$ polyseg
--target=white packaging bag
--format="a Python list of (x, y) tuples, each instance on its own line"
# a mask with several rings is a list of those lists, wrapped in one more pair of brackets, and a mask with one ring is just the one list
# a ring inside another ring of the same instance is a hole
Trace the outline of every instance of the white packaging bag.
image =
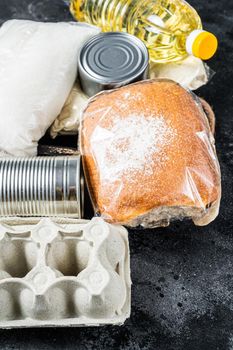
[(84, 24), (70, 23), (44, 23), (20, 20), (9, 20), (0, 28), (0, 150), (14, 156), (33, 156), (37, 154), (37, 142), (45, 133), (48, 128), (59, 114), (73, 86), (77, 72), (79, 50), (86, 40), (100, 31), (98, 28)]
[(79, 83), (76, 82), (63, 108), (60, 114), (56, 119), (52, 125), (50, 129), (50, 134), (53, 139), (61, 132), (66, 133), (78, 133), (82, 112), (86, 105), (88, 100), (88, 96), (84, 94)]
[(200, 59), (193, 56), (188, 56), (187, 58), (179, 62), (172, 62), (164, 64), (159, 64), (151, 62), (150, 67), (150, 79), (159, 78), (165, 78), (173, 80), (181, 85), (185, 88), (187, 88), (191, 90), (195, 90), (204, 85), (210, 80), (214, 72), (212, 72), (208, 66)]

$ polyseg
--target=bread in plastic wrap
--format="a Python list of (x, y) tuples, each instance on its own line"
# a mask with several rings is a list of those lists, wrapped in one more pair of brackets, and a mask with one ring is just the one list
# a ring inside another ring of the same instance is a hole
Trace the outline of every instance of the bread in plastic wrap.
[(144, 81), (106, 92), (102, 92), (91, 99), (82, 116), (80, 149), (83, 156), (84, 170), (89, 189), (96, 212), (109, 222), (132, 226), (152, 227), (167, 226), (171, 220), (187, 218), (191, 218), (196, 225), (206, 225), (218, 215), (221, 192), (220, 170), (215, 148), (214, 138), (200, 100), (192, 93), (173, 81), (162, 79)]

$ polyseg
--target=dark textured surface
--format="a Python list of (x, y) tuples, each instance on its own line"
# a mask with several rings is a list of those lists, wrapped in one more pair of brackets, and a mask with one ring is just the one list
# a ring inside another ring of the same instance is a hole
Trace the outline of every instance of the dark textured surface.
[[(191, 4), (197, 8), (203, 20), (205, 27), (218, 35), (220, 46), (217, 56), (209, 64), (216, 73), (210, 83), (198, 91), (199, 95), (207, 99), (214, 108), (217, 118), (217, 130), (216, 141), (222, 172), (223, 196), (220, 214), (216, 221), (205, 228), (195, 228), (191, 222), (173, 224), (169, 228), (143, 232), (130, 232), (131, 262), (133, 286), (132, 291), (132, 316), (123, 327), (88, 328), (78, 329), (45, 329), (0, 331), (0, 349), (103, 349), (200, 350), (233, 350), (233, 226), (232, 222), (233, 210), (233, 97), (233, 4), (231, 0), (208, 0), (190, 0)], [(0, 0), (0, 22), (10, 18), (22, 18), (51, 21), (72, 19), (61, 0), (13, 0)]]

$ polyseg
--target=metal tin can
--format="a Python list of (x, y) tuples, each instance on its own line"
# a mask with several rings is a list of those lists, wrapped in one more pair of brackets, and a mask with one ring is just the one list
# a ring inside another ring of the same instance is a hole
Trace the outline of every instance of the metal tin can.
[(92, 96), (101, 91), (104, 90), (115, 88), (148, 78), (149, 57), (148, 50), (141, 40), (134, 36), (127, 33), (115, 32), (109, 32), (107, 33), (101, 33), (95, 36), (85, 43), (81, 50), (79, 57), (79, 74), (81, 85), (84, 91), (88, 96)]
[(82, 218), (83, 204), (84, 179), (82, 173), (80, 156), (64, 156), (62, 157), (45, 157), (23, 158), (5, 158), (0, 161), (0, 216), (66, 216)]

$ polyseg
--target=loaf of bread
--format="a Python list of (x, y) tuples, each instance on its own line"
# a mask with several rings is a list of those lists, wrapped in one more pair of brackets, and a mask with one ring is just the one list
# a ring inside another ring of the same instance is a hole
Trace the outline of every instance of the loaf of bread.
[(198, 98), (171, 80), (148, 80), (110, 91), (101, 93), (92, 98), (83, 113), (81, 129), (80, 147), (83, 158), (84, 170), (89, 189), (96, 212), (109, 222), (132, 226), (155, 227), (168, 225), (170, 221), (175, 219), (190, 218), (198, 225), (205, 225), (214, 219), (218, 214), (221, 191), (220, 171), (214, 144), (214, 139), (206, 115)]

